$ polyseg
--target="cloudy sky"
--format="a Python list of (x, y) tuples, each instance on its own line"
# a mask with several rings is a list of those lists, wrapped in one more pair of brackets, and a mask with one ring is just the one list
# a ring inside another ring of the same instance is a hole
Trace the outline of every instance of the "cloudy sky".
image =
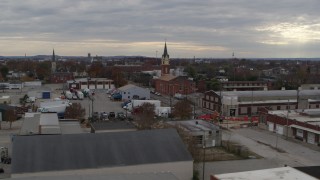
[(168, 50), (170, 57), (178, 58), (195, 56), (200, 57), (227, 58), (232, 57), (232, 52), (239, 58), (248, 58), (252, 57), (265, 58), (273, 57), (278, 58), (320, 57), (320, 0), (156, 0), (54, 0), (50, 1), (44, 0), (0, 0), (0, 55), (8, 56), (15, 55), (24, 55), (51, 54), (53, 47), (58, 55), (73, 55), (86, 56), (90, 51), (92, 55), (129, 55), (160, 56), (163, 52), (164, 41), (167, 40)]

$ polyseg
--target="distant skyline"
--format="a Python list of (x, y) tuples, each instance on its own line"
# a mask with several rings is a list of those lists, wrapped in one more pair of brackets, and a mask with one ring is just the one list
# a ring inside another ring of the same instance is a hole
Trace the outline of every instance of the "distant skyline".
[(0, 56), (17, 56), (48, 55), (52, 54), (52, 49), (55, 49), (56, 54), (64, 56), (85, 56), (89, 53), (100, 56), (138, 56), (161, 57), (166, 39), (168, 47), (168, 52), (171, 58), (190, 58), (194, 57), (213, 58), (232, 58), (233, 51), (236, 58), (320, 58), (320, 52), (320, 4), (320, 0), (201, 0), (197, 1), (191, 0), (165, 0), (161, 1), (139, 0), (60, 0), (54, 1), (32, 0), (0, 0)]

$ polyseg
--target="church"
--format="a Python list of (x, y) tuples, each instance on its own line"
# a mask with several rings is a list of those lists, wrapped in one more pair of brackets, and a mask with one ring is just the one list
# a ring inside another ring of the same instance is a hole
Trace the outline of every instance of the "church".
[(170, 62), (169, 55), (167, 49), (167, 45), (165, 41), (164, 52), (161, 61), (161, 77), (157, 79), (155, 79), (155, 91), (160, 93), (164, 95), (170, 95), (172, 96), (177, 93), (186, 95), (189, 94), (194, 93), (196, 90), (195, 81), (191, 80), (186, 76), (175, 76), (171, 74), (170, 73)]
[(55, 52), (53, 49), (53, 53), (51, 63), (51, 71), (50, 82), (53, 83), (65, 83), (69, 80), (73, 80), (74, 78), (73, 73), (71, 72), (57, 72), (56, 59)]

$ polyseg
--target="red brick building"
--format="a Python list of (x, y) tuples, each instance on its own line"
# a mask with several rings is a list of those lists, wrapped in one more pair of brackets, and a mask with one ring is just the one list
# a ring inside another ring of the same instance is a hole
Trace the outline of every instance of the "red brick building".
[(195, 90), (195, 85), (194, 81), (188, 79), (188, 77), (184, 76), (177, 76), (167, 75), (165, 76), (161, 76), (159, 79), (155, 80), (155, 91), (166, 95), (173, 95), (176, 93), (185, 94), (183, 95), (194, 93), (196, 89)]
[(50, 81), (52, 83), (65, 83), (70, 80), (73, 80), (74, 78), (73, 73), (69, 72), (55, 72), (51, 74)]
[(169, 55), (167, 51), (167, 47), (165, 42), (164, 52), (162, 56), (161, 65), (161, 76), (160, 78), (155, 80), (155, 91), (165, 95), (173, 95), (176, 93), (185, 94), (183, 95), (194, 93), (196, 90), (195, 83), (192, 79), (191, 81), (187, 76), (174, 76), (170, 74), (170, 64)]

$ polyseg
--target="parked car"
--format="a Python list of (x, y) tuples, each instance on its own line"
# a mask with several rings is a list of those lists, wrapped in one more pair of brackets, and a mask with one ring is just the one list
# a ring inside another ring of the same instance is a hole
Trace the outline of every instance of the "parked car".
[(111, 119), (115, 118), (116, 116), (115, 112), (109, 112), (108, 118)]
[(76, 94), (73, 94), (72, 97), (73, 100), (77, 100), (78, 98)]
[(120, 120), (125, 120), (126, 118), (125, 114), (122, 112), (118, 112), (117, 114), (117, 118)]
[(100, 120), (109, 120), (108, 117), (108, 113), (104, 112), (101, 112), (100, 115)]

